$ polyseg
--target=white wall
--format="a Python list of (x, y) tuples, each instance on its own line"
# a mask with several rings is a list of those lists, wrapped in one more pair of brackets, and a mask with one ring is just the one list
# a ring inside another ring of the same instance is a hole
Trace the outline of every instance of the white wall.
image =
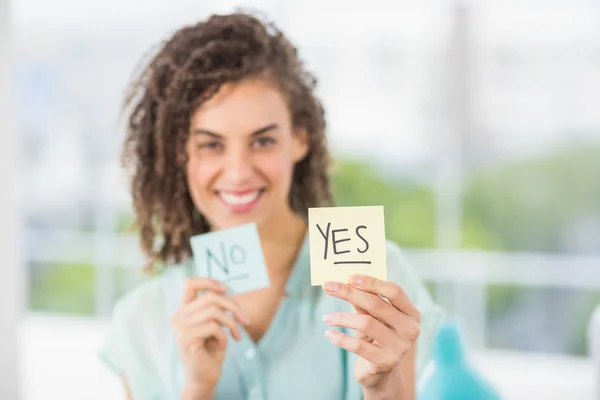
[(21, 262), (19, 215), (17, 211), (17, 139), (14, 129), (14, 124), (11, 118), (13, 114), (11, 108), (10, 69), (9, 22), (9, 0), (0, 0), (0, 186), (0, 293), (3, 298), (0, 304), (0, 399), (20, 399), (19, 386), (18, 346), (16, 333), (19, 318), (23, 303), (23, 266)]

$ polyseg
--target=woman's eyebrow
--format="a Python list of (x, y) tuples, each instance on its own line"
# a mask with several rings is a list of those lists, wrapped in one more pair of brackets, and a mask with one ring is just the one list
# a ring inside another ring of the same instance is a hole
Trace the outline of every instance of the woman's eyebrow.
[[(270, 131), (276, 130), (280, 127), (276, 124), (270, 124), (254, 131), (249, 136), (253, 137), (261, 135)], [(213, 131), (208, 130), (204, 129), (195, 129), (193, 134), (202, 135), (207, 135), (217, 139), (224, 139), (223, 135), (220, 134)]]
[(253, 132), (252, 132), (250, 136), (253, 137), (266, 133), (273, 130), (276, 130), (280, 127), (276, 124), (270, 124), (268, 125)]
[(223, 139), (223, 136), (219, 134), (212, 131), (207, 130), (203, 129), (195, 129), (194, 132), (194, 134), (199, 135), (207, 135), (217, 139)]

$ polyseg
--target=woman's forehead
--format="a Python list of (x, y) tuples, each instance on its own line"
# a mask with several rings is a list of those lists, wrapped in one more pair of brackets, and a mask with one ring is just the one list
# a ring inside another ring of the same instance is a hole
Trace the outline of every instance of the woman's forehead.
[(280, 126), (287, 126), (290, 122), (290, 114), (284, 97), (280, 91), (272, 84), (263, 80), (252, 80), (223, 85), (221, 89), (211, 98), (201, 105), (193, 114), (191, 120), (191, 130), (204, 129), (224, 135), (237, 132), (251, 132), (271, 124), (276, 124)]

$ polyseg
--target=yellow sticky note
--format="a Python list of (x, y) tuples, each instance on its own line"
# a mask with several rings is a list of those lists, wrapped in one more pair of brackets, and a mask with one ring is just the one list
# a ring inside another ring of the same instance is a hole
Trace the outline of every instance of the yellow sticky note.
[(309, 236), (310, 252), (311, 286), (321, 285), (328, 281), (348, 282), (349, 275), (356, 274), (362, 274), (387, 281), (386, 246), (383, 206), (365, 206), (363, 207), (333, 207), (309, 208)]

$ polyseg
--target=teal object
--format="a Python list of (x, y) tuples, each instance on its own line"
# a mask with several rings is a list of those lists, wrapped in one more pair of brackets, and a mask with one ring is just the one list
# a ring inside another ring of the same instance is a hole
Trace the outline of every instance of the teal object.
[(194, 236), (190, 239), (197, 276), (213, 278), (219, 281), (228, 288), (230, 294), (237, 294), (269, 287), (269, 280), (256, 223), (250, 223), (227, 229), (210, 232)]
[(465, 358), (461, 335), (457, 323), (448, 320), (442, 326), (435, 343), (434, 352), (435, 369), (425, 382), (419, 395), (419, 400), (499, 400), (500, 397), (481, 375), (471, 367)]

